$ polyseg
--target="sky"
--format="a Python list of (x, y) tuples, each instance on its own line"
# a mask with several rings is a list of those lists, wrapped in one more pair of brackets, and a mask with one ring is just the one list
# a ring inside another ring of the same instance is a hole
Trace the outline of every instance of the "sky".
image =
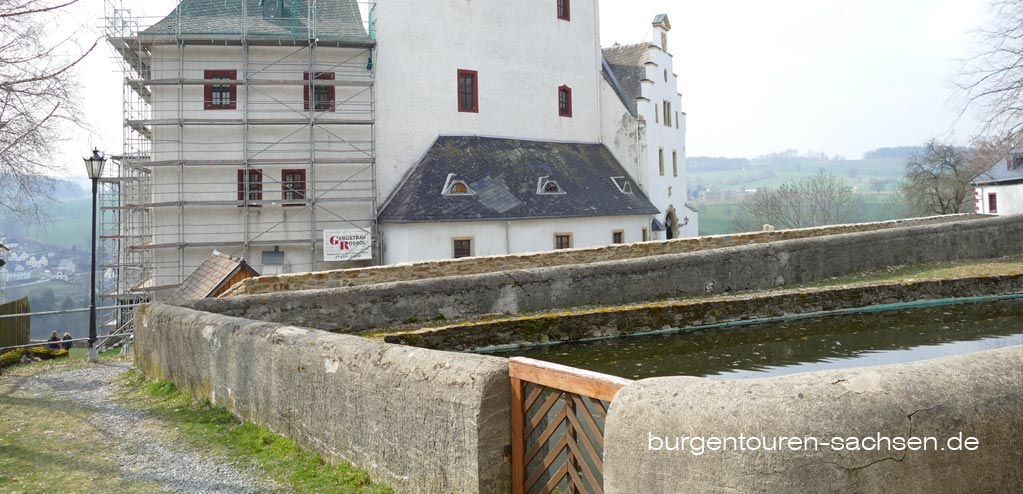
[[(823, 152), (855, 159), (868, 150), (886, 146), (917, 145), (932, 137), (963, 144), (980, 128), (974, 115), (961, 116), (952, 79), (964, 59), (979, 48), (973, 32), (985, 22), (985, 0), (600, 0), (602, 46), (640, 42), (651, 38), (651, 22), (656, 14), (667, 13), (672, 26), (669, 40), (687, 119), (687, 152), (689, 156), (751, 157), (789, 149)], [(83, 109), (93, 127), (90, 132), (70, 130), (56, 158), (69, 164), (70, 174), (85, 174), (80, 159), (94, 146), (115, 155), (121, 150), (121, 74), (111, 49), (103, 43), (84, 63), (80, 71)], [(105, 3), (118, 2), (138, 16), (161, 16), (172, 11), (175, 0), (82, 0), (57, 26), (56, 32), (65, 33), (85, 25), (81, 40), (102, 34)]]

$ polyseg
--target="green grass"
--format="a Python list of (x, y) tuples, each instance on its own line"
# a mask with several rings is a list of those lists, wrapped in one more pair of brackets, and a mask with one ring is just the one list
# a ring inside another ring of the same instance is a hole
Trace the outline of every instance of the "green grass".
[(1004, 275), (1016, 275), (1023, 274), (1023, 256), (1013, 256), (998, 259), (953, 261), (903, 266), (894, 266), (886, 269), (869, 271), (846, 276), (793, 286), (784, 288), (800, 288), (867, 285), (912, 280), (933, 280)]
[[(695, 202), (699, 211), (699, 235), (715, 235), (739, 233), (733, 222), (733, 218), (741, 202), (741, 198), (730, 200), (699, 201)], [(903, 217), (898, 207), (891, 202), (892, 195), (887, 193), (879, 194), (870, 193), (857, 195), (864, 203), (863, 211), (851, 221), (854, 223), (884, 221), (898, 219)]]
[(0, 492), (12, 494), (63, 494), (81, 492), (96, 494), (147, 494), (159, 491), (158, 487), (153, 484), (121, 479), (115, 445), (104, 431), (85, 420), (96, 411), (43, 397), (28, 396), (15, 392), (19, 379), (38, 374), (73, 370), (90, 364), (83, 360), (60, 359), (8, 368), (0, 380)]
[(197, 401), (180, 392), (170, 382), (146, 380), (140, 373), (130, 372), (120, 379), (125, 391), (119, 397), (126, 405), (143, 410), (169, 427), (179, 432), (183, 438), (193, 444), (258, 468), (279, 484), (297, 493), (342, 494), (383, 494), (392, 492), (388, 487), (371, 482), (368, 474), (348, 464), (331, 465), (323, 461), (318, 455), (303, 450), (293, 441), (282, 437), (261, 426), (240, 421), (223, 408), (213, 406), (207, 401)]

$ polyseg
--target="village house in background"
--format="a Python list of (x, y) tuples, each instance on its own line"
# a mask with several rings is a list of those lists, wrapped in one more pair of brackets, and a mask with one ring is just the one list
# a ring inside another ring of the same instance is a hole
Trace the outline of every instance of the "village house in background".
[(326, 270), (352, 266), (605, 245), (697, 235), (697, 212), (686, 205), (685, 116), (670, 53), (668, 17), (655, 16), (648, 41), (626, 46), (600, 47), (597, 0), (437, 3), (400, 1), (377, 4), (345, 0), (182, 0), (166, 18), (142, 21), (107, 0), (107, 39), (120, 55), (126, 78), (124, 151), (113, 159), (101, 188), (101, 233), (104, 266), (117, 272), (116, 281), (104, 276), (104, 294), (124, 302), (170, 293), (215, 250), (244, 259), (262, 274)]
[(999, 215), (1019, 214), (1023, 213), (1023, 143), (1019, 143), (1003, 158), (977, 177), (972, 184), (975, 188), (974, 197), (975, 209), (976, 213)]

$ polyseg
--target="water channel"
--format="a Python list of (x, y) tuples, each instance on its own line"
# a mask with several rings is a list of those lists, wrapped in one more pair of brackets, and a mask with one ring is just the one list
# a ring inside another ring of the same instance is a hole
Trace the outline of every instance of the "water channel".
[(903, 363), (1023, 344), (1023, 297), (989, 302), (977, 302), (876, 312), (864, 312), (731, 327), (687, 330), (671, 333), (555, 345), (500, 352), (502, 356), (520, 356), (553, 362), (632, 379), (679, 375), (731, 379), (758, 378), (819, 370)]

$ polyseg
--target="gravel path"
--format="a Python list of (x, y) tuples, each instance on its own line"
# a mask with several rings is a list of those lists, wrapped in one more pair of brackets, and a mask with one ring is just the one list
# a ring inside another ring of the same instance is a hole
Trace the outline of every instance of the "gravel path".
[(111, 443), (116, 445), (122, 478), (161, 484), (168, 492), (183, 494), (253, 494), (275, 490), (273, 486), (216, 459), (198, 452), (172, 437), (145, 416), (144, 412), (123, 408), (113, 401), (114, 388), (110, 383), (112, 379), (131, 368), (130, 361), (100, 364), (77, 370), (38, 375), (22, 379), (16, 386), (16, 393), (26, 397), (43, 397), (58, 402), (69, 402), (94, 409), (95, 413), (88, 419), (90, 424), (107, 433)]

